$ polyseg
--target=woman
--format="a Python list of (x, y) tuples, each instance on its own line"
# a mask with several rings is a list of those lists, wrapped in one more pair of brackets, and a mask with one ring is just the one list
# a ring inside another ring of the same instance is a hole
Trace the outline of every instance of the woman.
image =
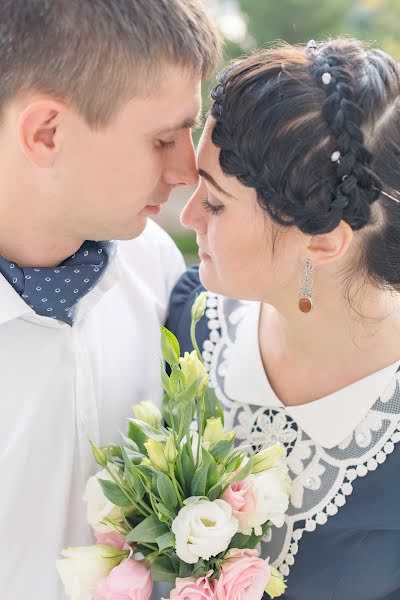
[(209, 290), (207, 315), (199, 325), (198, 333), (205, 360), (211, 369), (211, 382), (225, 407), (227, 429), (235, 427), (238, 441), (259, 448), (278, 441), (285, 445), (294, 486), (290, 509), (284, 528), (274, 529), (261, 548), (287, 579), (286, 600), (396, 600), (400, 599), (400, 405), (400, 340), (400, 65), (380, 50), (366, 50), (359, 42), (340, 39), (321, 44), (310, 42), (306, 48), (282, 45), (244, 59), (225, 71), (213, 93), (214, 104), (198, 150), (200, 185), (182, 213), (182, 224), (196, 231), (201, 262), (199, 269), (189, 270), (178, 283), (171, 300), (169, 327), (176, 333), (184, 350), (190, 350), (189, 329), (191, 304), (202, 286)]

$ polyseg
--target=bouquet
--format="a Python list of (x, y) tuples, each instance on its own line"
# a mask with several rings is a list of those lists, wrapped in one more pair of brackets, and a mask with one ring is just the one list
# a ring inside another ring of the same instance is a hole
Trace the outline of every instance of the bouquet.
[(172, 333), (162, 327), (162, 353), (169, 370), (162, 366), (162, 384), (165, 391), (161, 413), (151, 402), (144, 402), (133, 408), (135, 418), (129, 419), (129, 428), (120, 445), (99, 448), (92, 444), (93, 455), (103, 471), (88, 480), (84, 498), (87, 502), (88, 520), (95, 532), (98, 543), (94, 546), (65, 549), (57, 567), (68, 595), (74, 600), (149, 600), (154, 581), (169, 582), (175, 586), (170, 595), (170, 600), (261, 600), (265, 590), (272, 599), (282, 594), (286, 587), (281, 575), (258, 554), (257, 546), (271, 525), (282, 526), (288, 506), (290, 486), (283, 448), (277, 444), (255, 454), (235, 445), (235, 432), (224, 432), (224, 416), (220, 401), (208, 384), (208, 377), (196, 340), (195, 329), (206, 308), (206, 293), (198, 296), (192, 308), (191, 339), (195, 350), (181, 357), (179, 343)]

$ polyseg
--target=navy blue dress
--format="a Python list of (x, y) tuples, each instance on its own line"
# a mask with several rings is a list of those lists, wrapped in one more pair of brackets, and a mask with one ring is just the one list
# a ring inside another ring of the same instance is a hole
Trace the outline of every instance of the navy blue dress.
[[(317, 527), (313, 518), (309, 519), (308, 529), (304, 530), (304, 523), (296, 522), (296, 528), (300, 533), (293, 538), (290, 548), (297, 546), (284, 572), (288, 587), (282, 600), (400, 600), (400, 449), (398, 444), (400, 425), (400, 397), (399, 386), (396, 380), (390, 399), (376, 408), (383, 419), (381, 430), (373, 432), (377, 452), (368, 458), (368, 468), (363, 465), (357, 467), (358, 475), (351, 484), (347, 479), (343, 486), (348, 495), (331, 510), (331, 515), (326, 520), (326, 508), (316, 517)], [(199, 280), (197, 268), (191, 268), (182, 276), (172, 295), (167, 326), (178, 338), (183, 352), (192, 350), (189, 332), (191, 316), (191, 306), (197, 293), (203, 290)], [(199, 324), (197, 331), (199, 347), (203, 347), (210, 334), (209, 318), (205, 316)], [(392, 435), (392, 442), (382, 437), (382, 447), (379, 446), (379, 437), (390, 422), (397, 434)], [(211, 310), (213, 318), (216, 303), (214, 298)], [(246, 369), (245, 355), (242, 368)], [(268, 554), (268, 542), (265, 547)]]

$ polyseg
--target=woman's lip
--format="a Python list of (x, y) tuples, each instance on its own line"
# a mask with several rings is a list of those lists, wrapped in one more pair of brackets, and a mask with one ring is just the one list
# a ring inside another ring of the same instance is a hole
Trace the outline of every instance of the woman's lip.
[(144, 211), (146, 211), (148, 213), (156, 215), (160, 213), (161, 209), (161, 205), (147, 205), (146, 207), (145, 205)]

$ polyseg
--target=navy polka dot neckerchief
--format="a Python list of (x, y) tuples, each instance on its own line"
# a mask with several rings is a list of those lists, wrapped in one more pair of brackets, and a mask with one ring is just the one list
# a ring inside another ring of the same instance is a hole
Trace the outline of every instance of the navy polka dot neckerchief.
[(50, 317), (64, 322), (72, 326), (76, 307), (79, 301), (97, 284), (107, 268), (111, 256), (115, 251), (115, 243), (108, 241), (95, 242), (91, 241), (86, 241), (77, 252), (57, 267), (23, 268), (0, 257), (0, 272), (30, 307), (39, 315)]

